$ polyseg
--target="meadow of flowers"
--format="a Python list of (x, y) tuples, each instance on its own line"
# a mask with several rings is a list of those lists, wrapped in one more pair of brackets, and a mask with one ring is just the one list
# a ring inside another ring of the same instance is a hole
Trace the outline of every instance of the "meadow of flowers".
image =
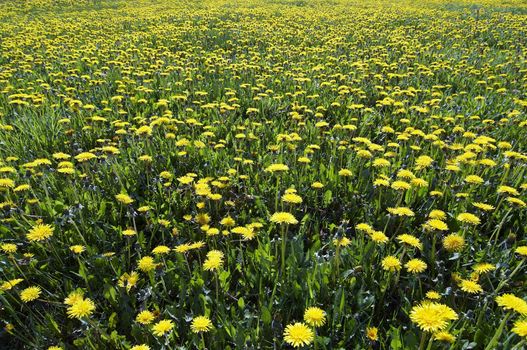
[(98, 1), (29, 0), (0, 2), (0, 348), (5, 349), (388, 349), (527, 349), (527, 169), (527, 4), (519, 0), (472, 1), (304, 0)]

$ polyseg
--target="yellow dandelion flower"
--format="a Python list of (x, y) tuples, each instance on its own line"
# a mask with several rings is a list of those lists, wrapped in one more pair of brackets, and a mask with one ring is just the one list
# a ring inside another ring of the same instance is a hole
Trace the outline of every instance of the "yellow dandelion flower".
[(370, 236), (371, 239), (376, 243), (383, 244), (389, 241), (389, 238), (381, 231), (373, 231)]
[(382, 267), (384, 270), (393, 272), (401, 269), (401, 263), (399, 259), (397, 257), (393, 256), (388, 256), (383, 259), (381, 263)]
[(302, 198), (298, 195), (294, 193), (287, 193), (282, 196), (282, 201), (287, 203), (298, 204), (302, 203)]
[(476, 273), (481, 274), (486, 273), (492, 271), (496, 269), (496, 266), (492, 264), (488, 263), (479, 263), (475, 265), (474, 264), (473, 269)]
[(475, 175), (470, 175), (465, 178), (465, 182), (466, 182), (470, 184), (482, 184), (484, 181), (484, 179), (479, 176)]
[(84, 299), (82, 299), (77, 301), (74, 303), (69, 307), (68, 306), (67, 313), (69, 318), (75, 318), (79, 319), (90, 316), (96, 308), (94, 303), (88, 298)]
[(130, 350), (151, 350), (150, 346), (149, 346), (145, 344), (139, 344), (141, 345), (136, 345), (131, 347)]
[(0, 179), (0, 187), (7, 188), (11, 188), (15, 187), (15, 183), (12, 179), (4, 178), (2, 179)]
[(174, 326), (174, 324), (171, 320), (167, 320), (165, 319), (158, 322), (152, 327), (152, 331), (154, 335), (160, 337), (164, 335), (172, 330)]
[(269, 173), (280, 172), (284, 172), (289, 170), (289, 168), (288, 166), (284, 164), (279, 163), (277, 164), (273, 164), (269, 166), (265, 169), (265, 172), (271, 172)]
[(157, 266), (158, 265), (154, 262), (154, 258), (150, 256), (145, 256), (138, 260), (138, 269), (144, 272), (149, 272), (154, 270)]
[(428, 216), (430, 219), (445, 220), (446, 220), (447, 217), (445, 212), (440, 210), (432, 210)]
[(83, 300), (83, 293), (79, 291), (73, 291), (75, 292), (71, 292), (64, 300), (64, 304), (71, 306), (72, 305), (79, 301)]
[(475, 281), (462, 279), (459, 284), (459, 288), (460, 287), (462, 291), (472, 294), (477, 294), (483, 292), (481, 285), (476, 282)]
[(390, 214), (400, 216), (406, 216), (411, 217), (415, 216), (415, 214), (410, 208), (404, 207), (398, 207), (396, 208), (387, 208), (387, 210)]
[(81, 162), (85, 162), (95, 158), (97, 157), (96, 155), (90, 152), (83, 152), (74, 157), (77, 161)]
[(465, 245), (465, 241), (463, 237), (457, 234), (450, 234), (443, 239), (443, 245), (446, 250), (452, 252), (457, 252), (461, 251), (464, 247)]
[(157, 255), (161, 255), (168, 254), (171, 250), (169, 247), (162, 245), (155, 247), (152, 251), (153, 254)]
[(411, 273), (421, 273), (425, 271), (427, 267), (427, 265), (424, 261), (415, 258), (408, 261), (405, 265), (406, 269)]
[(211, 330), (213, 326), (211, 321), (208, 317), (204, 316), (197, 316), (192, 320), (191, 327), (192, 332), (197, 333), (203, 332), (207, 332)]
[(520, 298), (512, 294), (508, 293), (497, 297), (495, 299), (498, 305), (502, 307), (506, 310), (512, 310), (517, 312), (522, 315), (527, 315), (527, 302)]
[(457, 216), (457, 220), (463, 223), (466, 223), (474, 225), (479, 225), (481, 221), (480, 220), (478, 217), (473, 214), (469, 213), (462, 213)]
[(270, 221), (274, 223), (283, 224), (283, 223), (290, 224), (298, 224), (298, 220), (293, 216), (293, 214), (286, 212), (276, 212), (271, 216)]
[(450, 333), (446, 331), (441, 331), (434, 334), (434, 340), (447, 342), (450, 343), (454, 343), (456, 338), (455, 337), (455, 336)]
[(425, 296), (426, 296), (426, 298), (433, 300), (438, 300), (442, 297), (441, 296), (438, 292), (434, 291), (428, 291)]
[(512, 328), (512, 332), (522, 337), (523, 337), (527, 338), (527, 320), (520, 320), (522, 319), (518, 320), (514, 323), (514, 327)]
[(17, 249), (17, 245), (15, 244), (9, 243), (5, 243), (0, 245), (0, 250), (1, 250), (5, 253), (9, 254), (13, 254), (16, 253)]
[(134, 201), (129, 195), (121, 193), (115, 196), (116, 200), (121, 203), (127, 205), (133, 203)]
[(228, 216), (224, 218), (220, 221), (221, 226), (222, 225), (228, 227), (233, 227), (236, 223), (234, 219), (232, 217)]
[(422, 249), (422, 244), (418, 238), (412, 235), (408, 234), (401, 234), (396, 237), (397, 240), (402, 243), (406, 244), (410, 246), (418, 249)]
[(30, 242), (34, 242), (35, 241), (39, 242), (47, 239), (51, 237), (53, 234), (54, 229), (53, 226), (45, 224), (37, 224), (37, 225), (31, 228), (27, 234), (26, 237)]
[(285, 342), (294, 347), (299, 347), (308, 345), (312, 343), (314, 339), (314, 334), (312, 330), (308, 326), (300, 322), (296, 322), (298, 323), (291, 324), (286, 327), (284, 333), (284, 338)]
[(155, 318), (154, 314), (151, 312), (147, 310), (143, 310), (145, 311), (142, 311), (137, 315), (135, 320), (139, 323), (145, 325), (152, 323)]
[(446, 231), (448, 230), (448, 225), (444, 222), (438, 219), (430, 219), (423, 225), (426, 228), (431, 230)]
[(497, 192), (498, 193), (500, 194), (505, 193), (510, 195), (517, 196), (519, 195), (519, 193), (515, 188), (508, 186), (503, 185), (498, 187)]
[(367, 327), (366, 332), (366, 337), (372, 341), (378, 341), (378, 328), (376, 327)]
[(491, 205), (484, 203), (478, 202), (474, 202), (471, 204), (478, 208), (484, 211), (490, 211), (495, 209), (495, 207)]
[(137, 233), (134, 229), (128, 228), (130, 229), (123, 230), (122, 233), (123, 236), (128, 236), (128, 237), (137, 235)]
[(76, 254), (79, 254), (85, 251), (87, 249), (84, 246), (80, 245), (74, 245), (69, 247), (70, 251), (71, 251)]
[(412, 322), (417, 324), (422, 331), (435, 332), (443, 330), (448, 326), (448, 322), (452, 320), (456, 320), (458, 317), (457, 313), (452, 309), (446, 305), (434, 302), (423, 302), (423, 303), (413, 307), (410, 313), (410, 318)]
[(319, 327), (325, 324), (326, 320), (326, 315), (325, 311), (317, 307), (310, 307), (305, 310), (304, 315), (304, 321), (308, 324), (314, 327)]
[(515, 253), (516, 253), (524, 257), (527, 257), (527, 246), (520, 246), (515, 249)]
[(25, 303), (38, 299), (41, 293), (41, 288), (37, 286), (34, 286), (26, 288), (20, 292), (20, 299)]

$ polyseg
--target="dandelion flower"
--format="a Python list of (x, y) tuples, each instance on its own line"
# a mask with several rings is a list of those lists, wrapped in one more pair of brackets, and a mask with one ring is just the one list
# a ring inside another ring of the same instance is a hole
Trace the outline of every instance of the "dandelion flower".
[(34, 287), (29, 287), (21, 291), (20, 296), (21, 300), (25, 303), (38, 299), (41, 293), (41, 289), (37, 286), (32, 286)]
[(81, 162), (85, 162), (95, 158), (97, 157), (96, 155), (90, 152), (83, 152), (74, 157), (77, 161)]
[(137, 232), (133, 229), (127, 229), (122, 231), (122, 235), (125, 236), (129, 237), (137, 235)]
[(351, 240), (350, 239), (346, 237), (341, 237), (343, 238), (337, 238), (333, 240), (334, 245), (340, 247), (345, 247), (351, 244)]
[(428, 291), (426, 294), (426, 298), (433, 300), (438, 300), (442, 297), (441, 296), (438, 292), (434, 291)]
[(284, 338), (285, 342), (294, 347), (299, 347), (303, 346), (308, 345), (314, 340), (314, 334), (312, 330), (308, 326), (300, 322), (296, 322), (298, 323), (291, 324), (287, 326), (284, 332)]
[(70, 251), (71, 251), (76, 254), (79, 254), (85, 251), (86, 248), (84, 246), (80, 245), (74, 245), (70, 247)]
[(224, 218), (220, 221), (221, 226), (222, 225), (228, 227), (233, 227), (236, 223), (234, 219), (232, 217), (228, 216)]
[(83, 300), (83, 293), (79, 291), (73, 291), (75, 292), (71, 292), (64, 300), (64, 304), (72, 306), (70, 305), (72, 305), (79, 301)]
[(45, 240), (49, 238), (53, 235), (54, 228), (50, 225), (38, 224), (30, 229), (26, 236), (29, 241), (32, 242), (36, 241), (39, 242)]
[(154, 335), (160, 337), (164, 335), (172, 330), (174, 326), (174, 323), (170, 320), (166, 320), (166, 319), (158, 322), (152, 327), (152, 331)]
[(464, 247), (465, 245), (465, 241), (463, 237), (457, 234), (450, 234), (443, 239), (443, 245), (446, 250), (452, 252), (457, 252), (461, 251)]
[(506, 310), (513, 310), (524, 316), (527, 315), (527, 302), (520, 298), (512, 294), (504, 294), (495, 298), (498, 305), (502, 307)]
[(340, 171), (339, 169), (338, 175), (345, 177), (347, 177), (352, 176), (352, 172), (348, 169), (341, 169)]
[(462, 279), (459, 285), (462, 291), (472, 294), (477, 294), (482, 292), (483, 290), (481, 286), (481, 285), (476, 282), (475, 281)]
[(11, 179), (7, 178), (3, 178), (1, 179), (0, 180), (0, 187), (7, 188), (13, 188), (15, 186), (15, 182)]
[(298, 195), (294, 193), (287, 193), (282, 196), (282, 201), (287, 203), (298, 204), (302, 203), (302, 198)]
[(218, 269), (222, 267), (223, 263), (224, 255), (221, 251), (216, 250), (212, 250), (207, 253), (207, 257), (203, 264), (203, 266), (204, 270), (209, 271), (213, 271)]
[(391, 188), (395, 189), (396, 190), (407, 190), (411, 188), (411, 185), (408, 183), (407, 182), (398, 180), (399, 181), (395, 181), (391, 184)]
[(17, 249), (17, 245), (15, 244), (9, 243), (5, 243), (0, 245), (0, 250), (4, 252), (4, 253), (11, 254), (16, 253)]
[(391, 271), (391, 272), (402, 269), (401, 268), (401, 263), (399, 259), (394, 256), (388, 256), (383, 259), (381, 264), (383, 269), (387, 271)]
[(426, 222), (425, 227), (430, 229), (434, 229), (440, 231), (447, 231), (448, 229), (448, 225), (444, 222), (438, 219), (431, 219)]
[(516, 248), (515, 253), (516, 253), (524, 257), (527, 257), (527, 246), (520, 246)]
[(147, 325), (151, 323), (154, 319), (155, 318), (153, 313), (147, 310), (143, 310), (145, 311), (142, 311), (137, 315), (135, 320), (139, 323), (145, 325)]
[(366, 330), (366, 334), (367, 338), (371, 340), (372, 341), (377, 341), (378, 339), (378, 328), (376, 327), (368, 327)]
[(434, 161), (431, 157), (424, 155), (423, 156), (419, 156), (416, 160), (416, 169), (420, 169), (425, 168), (431, 166)]
[(411, 273), (421, 273), (425, 271), (427, 267), (427, 264), (423, 261), (419, 259), (410, 259), (405, 265), (406, 269)]
[(280, 172), (284, 172), (289, 170), (289, 168), (288, 166), (284, 164), (279, 163), (277, 164), (273, 164), (269, 166), (265, 169), (265, 172), (271, 172), (269, 173)]
[(208, 317), (204, 316), (197, 316), (192, 320), (191, 327), (192, 332), (197, 333), (204, 332), (208, 332), (212, 327), (212, 323), (210, 319)]
[(512, 328), (512, 332), (522, 337), (527, 337), (527, 320), (518, 320), (514, 323), (514, 327)]
[(472, 204), (476, 207), (484, 211), (490, 211), (495, 209), (495, 207), (491, 205), (485, 203), (477, 202), (473, 202)]
[(488, 263), (480, 263), (473, 266), (473, 270), (477, 273), (479, 274), (486, 273), (492, 271), (496, 269), (496, 266), (492, 264)]
[(457, 216), (457, 220), (463, 223), (469, 223), (467, 224), (477, 225), (481, 222), (479, 218), (473, 214), (469, 213), (462, 213)]
[(445, 212), (440, 210), (432, 210), (428, 216), (431, 219), (445, 220), (447, 217)]
[(484, 179), (476, 175), (470, 175), (465, 178), (465, 182), (469, 183), (470, 184), (482, 184), (484, 181)]
[(513, 204), (519, 206), (519, 207), (523, 207), (527, 206), (527, 203), (526, 203), (522, 200), (518, 198), (513, 197), (509, 197), (505, 200), (511, 204)]
[(153, 254), (160, 255), (168, 254), (171, 250), (169, 247), (162, 245), (155, 247), (152, 251)]
[(396, 239), (400, 242), (408, 245), (415, 248), (422, 249), (422, 244), (418, 238), (412, 235), (408, 234), (400, 234), (402, 235), (398, 235)]
[(90, 316), (96, 308), (94, 303), (88, 298), (84, 299), (82, 299), (78, 300), (74, 303), (67, 309), (67, 313), (69, 318), (74, 318), (81, 319), (81, 318)]
[(410, 313), (410, 318), (412, 322), (417, 324), (422, 331), (435, 332), (443, 330), (448, 326), (448, 321), (455, 320), (459, 317), (456, 312), (448, 306), (434, 302), (426, 302), (413, 307)]
[(388, 242), (389, 238), (381, 231), (375, 231), (371, 233), (371, 239), (376, 243), (383, 244), (387, 242)]
[(153, 270), (157, 267), (157, 265), (154, 261), (153, 257), (147, 256), (145, 256), (138, 261), (138, 269), (144, 272), (149, 272)]
[(119, 194), (115, 196), (116, 200), (121, 203), (127, 205), (133, 203), (134, 201), (129, 195), (125, 194)]
[(519, 193), (515, 188), (508, 186), (503, 185), (498, 187), (497, 193), (502, 194), (502, 193), (506, 193), (510, 195), (518, 196), (519, 194)]
[(291, 224), (298, 224), (298, 220), (293, 216), (293, 214), (286, 212), (276, 212), (271, 216), (270, 221), (276, 223), (280, 224), (284, 223)]
[(320, 182), (313, 182), (311, 185), (312, 188), (317, 189), (323, 188), (325, 186)]
[(326, 315), (325, 311), (317, 307), (310, 307), (304, 311), (304, 321), (310, 325), (314, 327), (319, 327), (325, 324), (326, 320)]
[(387, 210), (390, 214), (400, 216), (406, 216), (411, 217), (415, 216), (415, 214), (410, 208), (404, 207), (398, 207), (396, 208), (387, 208)]
[(141, 345), (136, 345), (131, 347), (130, 350), (149, 350), (151, 349), (148, 345), (144, 344), (139, 344)]
[(450, 333), (446, 331), (441, 331), (434, 334), (434, 340), (447, 342), (450, 343), (454, 343), (455, 339), (455, 336)]

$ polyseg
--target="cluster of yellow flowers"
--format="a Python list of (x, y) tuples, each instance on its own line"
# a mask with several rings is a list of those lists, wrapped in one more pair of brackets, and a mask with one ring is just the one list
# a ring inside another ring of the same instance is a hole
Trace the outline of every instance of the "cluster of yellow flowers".
[(435, 0), (415, 1), (303, 0), (262, 1), (204, 0), (199, 2), (99, 0), (27, 0), (0, 3), (0, 302), (2, 306), (0, 341), (11, 348), (118, 348), (140, 350), (177, 347), (207, 349), (304, 347), (336, 348), (431, 348), (436, 341), (455, 349), (524, 348), (527, 341), (526, 230), (527, 208), (527, 44), (525, 40), (526, 6), (521, 0)]

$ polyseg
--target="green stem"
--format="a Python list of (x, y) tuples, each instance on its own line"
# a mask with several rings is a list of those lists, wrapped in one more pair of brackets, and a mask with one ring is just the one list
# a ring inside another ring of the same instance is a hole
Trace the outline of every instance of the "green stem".
[(419, 350), (424, 350), (426, 345), (427, 335), (427, 333), (426, 332), (422, 332), (421, 338), (420, 341)]
[(517, 266), (509, 276), (509, 277), (504, 280), (501, 281), (495, 291), (495, 293), (499, 292), (513, 277), (520, 269), (525, 261), (527, 259), (523, 258)]
[(485, 350), (490, 350), (495, 349), (495, 347), (499, 340), (503, 331), (505, 325), (507, 321), (511, 314), (511, 312), (508, 312), (505, 317), (500, 324), (493, 337), (491, 340), (485, 348)]

